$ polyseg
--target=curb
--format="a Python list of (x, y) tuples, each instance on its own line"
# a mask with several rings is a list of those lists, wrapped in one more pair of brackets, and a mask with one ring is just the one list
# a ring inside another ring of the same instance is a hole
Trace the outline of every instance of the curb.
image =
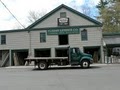
[[(7, 68), (9, 69), (12, 68), (10, 69), (14, 68), (18, 69), (19, 67), (19, 69), (30, 68), (35, 68), (35, 66), (10, 66), (6, 67), (3, 68)], [(91, 64), (91, 66), (106, 66), (111, 65), (113, 64)], [(50, 66), (53, 67), (70, 67), (70, 65), (64, 66), (60, 66), (54, 65), (56, 66)]]

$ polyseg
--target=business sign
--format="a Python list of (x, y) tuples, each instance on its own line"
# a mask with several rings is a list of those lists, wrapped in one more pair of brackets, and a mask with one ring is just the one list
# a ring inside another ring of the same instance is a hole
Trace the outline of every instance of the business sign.
[(58, 26), (68, 26), (69, 24), (69, 18), (58, 18)]
[(79, 34), (80, 33), (79, 28), (70, 28), (68, 29), (51, 29), (47, 30), (47, 35), (58, 35), (71, 34)]

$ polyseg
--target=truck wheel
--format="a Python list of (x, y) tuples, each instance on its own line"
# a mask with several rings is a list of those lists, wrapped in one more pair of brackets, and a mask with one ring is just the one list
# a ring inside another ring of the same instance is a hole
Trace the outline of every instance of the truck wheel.
[(81, 67), (84, 68), (89, 68), (90, 66), (90, 64), (88, 60), (83, 60), (81, 64)]
[(38, 63), (38, 68), (42, 70), (44, 70), (48, 68), (48, 66), (46, 62), (44, 61), (42, 61)]

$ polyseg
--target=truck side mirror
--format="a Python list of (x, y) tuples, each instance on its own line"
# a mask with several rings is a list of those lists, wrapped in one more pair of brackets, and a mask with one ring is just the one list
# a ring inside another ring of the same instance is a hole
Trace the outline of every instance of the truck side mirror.
[(72, 53), (76, 53), (75, 49), (72, 49)]

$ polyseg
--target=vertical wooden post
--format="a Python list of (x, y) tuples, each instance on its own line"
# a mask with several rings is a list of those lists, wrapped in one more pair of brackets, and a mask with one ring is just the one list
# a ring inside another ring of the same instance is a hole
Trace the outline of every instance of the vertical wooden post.
[(9, 66), (12, 66), (12, 57), (11, 50), (9, 50)]

